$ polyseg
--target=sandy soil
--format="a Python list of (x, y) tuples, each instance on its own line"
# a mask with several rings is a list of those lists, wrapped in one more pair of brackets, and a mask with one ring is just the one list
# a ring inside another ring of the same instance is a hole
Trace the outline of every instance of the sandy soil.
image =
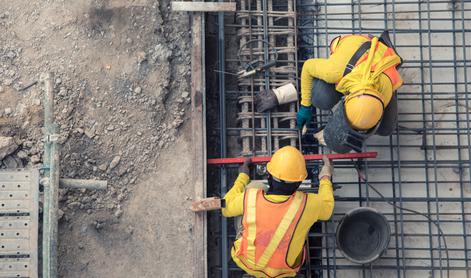
[(79, 190), (60, 190), (60, 247), (59, 264), (61, 277), (188, 277), (191, 273), (191, 257), (192, 217), (187, 208), (194, 191), (189, 174), (191, 142), (187, 112), (189, 108), (190, 52), (188, 15), (170, 13), (169, 0), (156, 1), (148, 0), (83, 0), (79, 1), (63, 0), (0, 0), (0, 108), (0, 136), (13, 137), (18, 147), (10, 154), (2, 158), (0, 168), (29, 167), (40, 167), (42, 162), (42, 93), (37, 85), (31, 86), (45, 70), (55, 72), (56, 120), (60, 127), (60, 141), (63, 145), (61, 159), (62, 177), (107, 179), (110, 186), (106, 192)]

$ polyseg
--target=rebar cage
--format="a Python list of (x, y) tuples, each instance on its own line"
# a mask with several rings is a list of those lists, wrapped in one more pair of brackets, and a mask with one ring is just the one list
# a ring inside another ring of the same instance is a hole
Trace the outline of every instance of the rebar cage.
[[(281, 36), (290, 34), (295, 38), (296, 55), (286, 55), (279, 59), (286, 65), (295, 62), (299, 71), (307, 58), (328, 57), (330, 41), (337, 36), (356, 33), (379, 35), (383, 30), (388, 30), (398, 53), (404, 60), (400, 72), (405, 82), (397, 93), (399, 110), (397, 127), (390, 137), (375, 136), (369, 139), (364, 151), (378, 151), (378, 159), (335, 163), (334, 184), (340, 188), (335, 191), (336, 199), (334, 214), (330, 221), (315, 224), (308, 236), (309, 256), (301, 272), (308, 277), (471, 277), (471, 186), (469, 92), (471, 46), (469, 40), (471, 29), (471, 3), (464, 1), (323, 1), (303, 0), (293, 1), (246, 0), (238, 2), (238, 12), (235, 18), (226, 17), (223, 32), (222, 52), (225, 46), (227, 68), (219, 66), (220, 70), (236, 69), (240, 63), (228, 43), (240, 43), (240, 36), (235, 40), (228, 37), (244, 30), (254, 32), (245, 36), (256, 38), (264, 32), (275, 48), (284, 40)], [(360, 206), (374, 207), (387, 217), (392, 232), (388, 249), (380, 259), (369, 265), (357, 265), (347, 260), (337, 247), (335, 232), (337, 224), (346, 212)], [(210, 238), (208, 248), (217, 254), (209, 258), (210, 273), (212, 277), (238, 277), (243, 274), (230, 259), (229, 250), (235, 234), (231, 222), (220, 222), (220, 214), (212, 213), (210, 217)], [(294, 127), (291, 123), (281, 128), (270, 124), (271, 114), (251, 113), (250, 103), (244, 108), (239, 106), (239, 112), (246, 112), (256, 119), (262, 119), (266, 125), (254, 126), (227, 119), (227, 125), (219, 129), (219, 133), (229, 137), (229, 141), (243, 133), (253, 131), (269, 142), (270, 132), (279, 131), (292, 134)], [(249, 85), (243, 88), (235, 81), (226, 83), (227, 94), (218, 94), (225, 106), (235, 104), (241, 96), (256, 95), (262, 87), (280, 85), (271, 81), (279, 65), (264, 75), (252, 77), (261, 81), (259, 87)], [(287, 144), (302, 146), (304, 152), (329, 152), (315, 143), (299, 142), (299, 137), (293, 136), (262, 151), (268, 152)], [(237, 173), (234, 168), (223, 168), (224, 178), (216, 179), (213, 191), (223, 195)], [(226, 144), (228, 153), (238, 154), (247, 148), (251, 151), (263, 145)], [(324, 124), (330, 115), (324, 111), (316, 111), (316, 116), (311, 125), (312, 129)], [(309, 165), (314, 188), (317, 165)], [(285, 75), (285, 80), (297, 79), (298, 73)], [(282, 19), (289, 16), (290, 12), (294, 13), (295, 22)], [(286, 30), (295, 26), (294, 34)], [(293, 113), (292, 106), (286, 111)]]

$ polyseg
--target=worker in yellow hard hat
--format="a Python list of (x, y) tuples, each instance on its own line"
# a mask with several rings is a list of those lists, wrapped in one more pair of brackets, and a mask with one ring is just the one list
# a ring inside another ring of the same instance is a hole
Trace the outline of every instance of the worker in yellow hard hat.
[(316, 221), (329, 219), (332, 215), (334, 204), (333, 190), (331, 180), (333, 169), (330, 161), (324, 156), (324, 164), (319, 174), (320, 183), (318, 193), (304, 193), (297, 190), (301, 183), (307, 176), (307, 172), (304, 157), (298, 149), (290, 146), (286, 146), (276, 151), (271, 160), (267, 165), (268, 179), (268, 188), (250, 182), (249, 172), (250, 160), (246, 161), (239, 169), (239, 174), (233, 186), (224, 198), (225, 206), (222, 210), (223, 216), (228, 217), (242, 216), (242, 221), (235, 241), (231, 251), (232, 258), (236, 264), (248, 274), (255, 277), (294, 277), (304, 262), (306, 254), (305, 242), (309, 229)]
[(301, 75), (301, 106), (297, 116), (298, 129), (309, 123), (312, 118), (311, 106), (321, 109), (330, 110), (338, 103), (326, 127), (314, 135), (321, 144), (325, 144), (333, 150), (342, 153), (352, 150), (361, 151), (364, 140), (373, 134), (387, 136), (391, 134), (397, 121), (397, 97), (395, 92), (403, 83), (402, 79), (397, 70), (402, 61), (393, 46), (386, 31), (379, 38), (369, 35), (352, 35), (340, 36), (332, 40), (330, 47), (331, 54), (328, 59), (309, 59), (304, 63)]

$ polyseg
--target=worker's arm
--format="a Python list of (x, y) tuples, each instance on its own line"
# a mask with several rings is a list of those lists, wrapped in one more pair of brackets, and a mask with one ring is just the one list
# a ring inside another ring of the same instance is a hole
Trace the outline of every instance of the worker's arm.
[(331, 216), (333, 212), (334, 206), (334, 200), (332, 182), (331, 182), (329, 177), (325, 177), (320, 180), (320, 182), (318, 194), (318, 201), (320, 202), (319, 207), (320, 208), (318, 218), (320, 220), (328, 220)]
[(240, 173), (231, 189), (227, 193), (224, 198), (225, 202), (225, 206), (222, 210), (223, 216), (228, 217), (233, 217), (238, 216), (243, 214), (243, 207), (245, 187), (250, 181), (249, 176), (245, 173)]
[(313, 83), (313, 78), (321, 79), (328, 83), (336, 83), (341, 76), (340, 69), (340, 65), (337, 65), (335, 59), (331, 60), (332, 57), (328, 59), (320, 58), (314, 59), (310, 59), (306, 60), (302, 67), (301, 78), (301, 105), (306, 106), (311, 106), (312, 104), (311, 100)]
[(348, 37), (340, 41), (335, 52), (327, 59), (308, 59), (303, 65), (301, 75), (301, 104), (304, 106), (311, 106), (311, 97), (314, 78), (320, 79), (328, 83), (334, 84), (341, 80), (347, 64), (353, 55), (363, 43), (369, 40), (363, 36), (348, 36)]
[(323, 160), (324, 164), (319, 174), (319, 179), (320, 181), (318, 195), (319, 209), (318, 220), (328, 220), (331, 216), (333, 211), (334, 205), (334, 200), (332, 184), (331, 179), (334, 169), (330, 160), (325, 156), (323, 156)]

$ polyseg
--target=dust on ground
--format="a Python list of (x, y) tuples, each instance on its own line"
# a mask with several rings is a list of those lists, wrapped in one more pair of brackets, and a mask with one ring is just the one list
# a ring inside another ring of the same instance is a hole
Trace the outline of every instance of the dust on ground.
[(51, 71), (55, 73), (55, 118), (60, 127), (61, 157), (61, 176), (69, 178), (92, 178), (108, 180), (109, 188), (104, 192), (60, 189), (60, 228), (59, 264), (61, 277), (186, 277), (191, 275), (192, 217), (187, 208), (194, 189), (190, 178), (191, 154), (190, 125), (188, 119), (190, 96), (190, 31), (188, 14), (170, 12), (170, 0), (118, 0), (108, 1), (86, 0), (76, 1), (54, 0), (0, 0), (0, 109), (0, 136), (5, 137), (0, 152), (1, 168), (41, 167), (43, 148), (41, 127), (43, 118), (41, 89), (35, 83), (42, 72)]

